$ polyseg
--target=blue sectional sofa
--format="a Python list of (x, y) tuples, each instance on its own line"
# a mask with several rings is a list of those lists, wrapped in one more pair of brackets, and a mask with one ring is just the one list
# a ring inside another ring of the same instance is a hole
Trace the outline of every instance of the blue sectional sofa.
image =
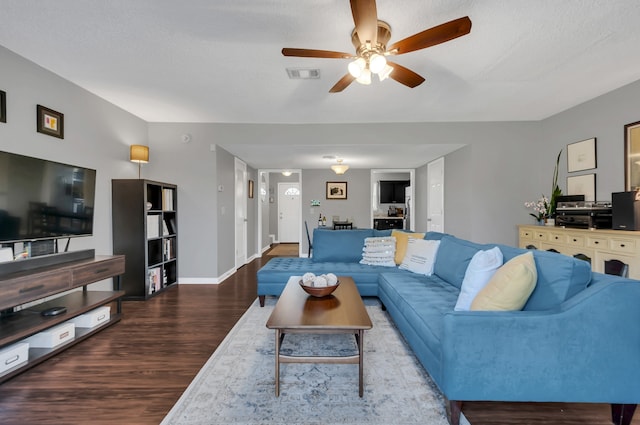
[(447, 399), (451, 424), (458, 425), (462, 401), (504, 401), (610, 403), (615, 424), (629, 424), (640, 398), (640, 281), (592, 272), (587, 262), (552, 252), (533, 251), (537, 276), (536, 285), (522, 311), (453, 311), (466, 270), (475, 252), (498, 246), (506, 262), (527, 250), (497, 244), (478, 244), (441, 233), (427, 232), (423, 238), (440, 240), (432, 276), (427, 276), (392, 267), (359, 265), (365, 238), (390, 234), (370, 229), (333, 231), (319, 230), (314, 231), (313, 258), (274, 258), (257, 272), (258, 294), (263, 303), (266, 295), (279, 296), (291, 275), (301, 275), (306, 272), (348, 275), (353, 278), (362, 296), (377, 296), (420, 361)]

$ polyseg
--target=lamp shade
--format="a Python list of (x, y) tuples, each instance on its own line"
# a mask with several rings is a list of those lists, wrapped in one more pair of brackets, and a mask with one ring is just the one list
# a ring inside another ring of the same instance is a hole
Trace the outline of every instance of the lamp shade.
[(149, 163), (149, 150), (148, 146), (140, 145), (130, 145), (130, 161), (138, 163)]

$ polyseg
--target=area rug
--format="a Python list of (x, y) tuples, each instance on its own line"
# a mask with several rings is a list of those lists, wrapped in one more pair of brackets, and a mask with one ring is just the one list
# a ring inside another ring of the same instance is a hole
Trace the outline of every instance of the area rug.
[(276, 245), (270, 250), (265, 255), (272, 256), (293, 256), (297, 257), (299, 254), (299, 243), (282, 243)]
[[(269, 296), (263, 309), (255, 302), (237, 323), (204, 366), (160, 425), (229, 425), (294, 424), (309, 425), (350, 424), (385, 425), (396, 424), (447, 425), (443, 398), (425, 371), (416, 359), (385, 312), (381, 308), (377, 299), (366, 299), (365, 303), (374, 327), (365, 333), (364, 376), (364, 397), (358, 397), (358, 365), (332, 364), (281, 364), (280, 397), (275, 397), (274, 357), (275, 331), (267, 329), (265, 324), (276, 302), (275, 298)], [(348, 354), (357, 349), (352, 335), (286, 335), (282, 351), (293, 351), (297, 354)], [(461, 418), (461, 424), (470, 425), (466, 418)]]

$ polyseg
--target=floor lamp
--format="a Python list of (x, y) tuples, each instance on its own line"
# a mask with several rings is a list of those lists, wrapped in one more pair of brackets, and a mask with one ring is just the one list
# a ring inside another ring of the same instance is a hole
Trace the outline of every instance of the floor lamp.
[(130, 162), (138, 162), (139, 176), (139, 180), (141, 177), (141, 163), (149, 163), (149, 150), (148, 146), (140, 145), (130, 145)]

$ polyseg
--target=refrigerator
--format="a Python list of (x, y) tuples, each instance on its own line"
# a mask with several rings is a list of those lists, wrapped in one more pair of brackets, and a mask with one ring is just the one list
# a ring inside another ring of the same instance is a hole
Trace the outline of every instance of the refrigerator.
[(410, 207), (411, 203), (411, 186), (407, 186), (405, 189), (405, 206), (404, 204), (403, 228), (406, 230), (411, 230), (411, 221), (412, 217), (411, 216), (412, 212)]

